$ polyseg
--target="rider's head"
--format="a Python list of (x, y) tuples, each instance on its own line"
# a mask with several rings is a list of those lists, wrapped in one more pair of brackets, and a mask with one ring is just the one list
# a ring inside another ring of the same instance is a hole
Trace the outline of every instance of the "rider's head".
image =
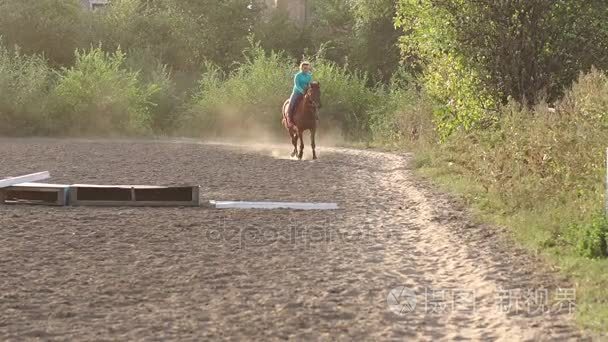
[(300, 70), (304, 72), (310, 72), (311, 70), (311, 66), (309, 62), (305, 61), (302, 61), (300, 65)]

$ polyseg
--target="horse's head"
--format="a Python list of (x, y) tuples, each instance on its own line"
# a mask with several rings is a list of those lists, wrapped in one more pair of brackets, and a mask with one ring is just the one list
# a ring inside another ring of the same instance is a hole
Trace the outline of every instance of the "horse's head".
[(314, 81), (316, 82), (311, 82), (311, 83), (307, 90), (305, 97), (307, 102), (311, 105), (315, 107), (316, 109), (321, 108), (321, 97), (320, 86), (319, 82)]

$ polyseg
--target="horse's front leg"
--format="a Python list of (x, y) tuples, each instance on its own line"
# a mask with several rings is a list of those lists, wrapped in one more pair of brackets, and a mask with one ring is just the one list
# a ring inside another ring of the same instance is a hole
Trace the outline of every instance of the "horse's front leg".
[(297, 135), (295, 131), (289, 130), (289, 132), (292, 142), (294, 148), (292, 154), (291, 152), (291, 157), (295, 157), (297, 154), (297, 144), (298, 140)]
[(298, 155), (298, 159), (301, 160), (303, 156), (304, 143), (303, 140), (303, 131), (299, 130), (298, 130), (298, 135), (300, 143), (300, 149)]
[(316, 146), (315, 141), (315, 137), (316, 129), (314, 128), (312, 129), (311, 130), (311, 146), (312, 150), (313, 160), (315, 160), (317, 159), (316, 150), (315, 151)]

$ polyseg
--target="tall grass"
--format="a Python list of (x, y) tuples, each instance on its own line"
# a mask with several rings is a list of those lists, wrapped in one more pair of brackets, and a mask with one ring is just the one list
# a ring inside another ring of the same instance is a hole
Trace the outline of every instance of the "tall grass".
[[(372, 116), (371, 127), (377, 142), (397, 142), (418, 150), (421, 166), (442, 169), (444, 173), (460, 174), (473, 180), (492, 201), (485, 204), (487, 209), (498, 211), (506, 215), (516, 215), (525, 212), (547, 212), (554, 208), (567, 208), (567, 215), (559, 215), (560, 222), (544, 227), (535, 240), (540, 245), (573, 247), (573, 253), (589, 256), (588, 249), (582, 248), (577, 251), (577, 247), (586, 244), (576, 239), (586, 239), (585, 234), (569, 234), (573, 226), (582, 227), (589, 222), (595, 222), (603, 204), (605, 164), (605, 151), (608, 134), (606, 128), (608, 116), (608, 76), (595, 70), (580, 77), (554, 109), (542, 104), (532, 109), (513, 103), (503, 106), (497, 115), (499, 119), (493, 126), (466, 131), (458, 131), (447, 138), (444, 143), (438, 143), (432, 122), (434, 113), (432, 102), (420, 92), (408, 91), (391, 93), (386, 110)], [(605, 251), (592, 256), (600, 257), (606, 255)]]
[(371, 136), (375, 143), (387, 146), (396, 146), (410, 149), (421, 146), (421, 144), (433, 144), (437, 139), (432, 113), (433, 109), (432, 101), (423, 91), (419, 91), (402, 84), (397, 84), (393, 82), (389, 87), (378, 89), (377, 93), (382, 99), (369, 113), (369, 127)]
[(42, 57), (24, 55), (18, 50), (10, 51), (0, 43), (0, 122), (0, 135), (40, 134), (44, 132), (48, 122), (48, 105), (50, 97), (50, 92), (54, 78), (51, 70)]

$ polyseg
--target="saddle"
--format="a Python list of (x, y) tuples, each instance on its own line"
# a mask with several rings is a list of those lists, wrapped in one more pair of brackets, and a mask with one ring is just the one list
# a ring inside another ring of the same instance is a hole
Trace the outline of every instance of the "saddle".
[[(283, 119), (286, 123), (287, 121), (287, 112), (289, 107), (290, 99), (286, 99), (283, 105), (282, 116), (282, 121)], [(316, 121), (320, 121), (318, 114), (318, 110), (314, 112), (314, 113)], [(304, 98), (300, 99), (303, 100), (303, 99)], [(296, 108), (297, 110), (297, 107)]]

